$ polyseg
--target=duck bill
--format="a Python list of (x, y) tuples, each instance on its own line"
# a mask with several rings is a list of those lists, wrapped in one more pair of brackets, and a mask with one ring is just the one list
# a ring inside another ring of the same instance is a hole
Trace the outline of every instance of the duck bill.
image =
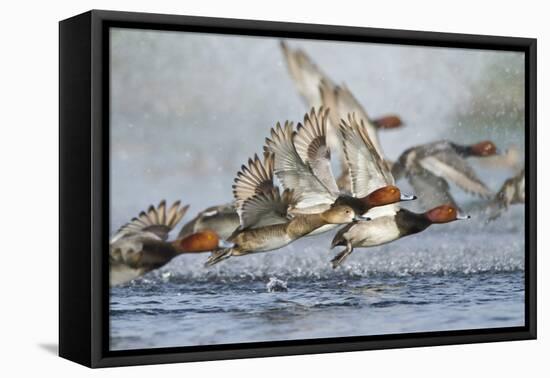
[(361, 215), (357, 215), (352, 219), (355, 221), (370, 221), (371, 219), (372, 218), (365, 216)]
[(417, 198), (417, 196), (412, 194), (401, 193), (400, 198), (401, 201), (407, 201), (416, 200)]
[(235, 246), (235, 243), (233, 243), (223, 239), (220, 239), (218, 243), (218, 247), (223, 249), (232, 248)]
[(463, 220), (470, 219), (471, 217), (470, 215), (461, 213), (460, 213), (461, 212), (457, 213), (456, 219), (459, 220)]

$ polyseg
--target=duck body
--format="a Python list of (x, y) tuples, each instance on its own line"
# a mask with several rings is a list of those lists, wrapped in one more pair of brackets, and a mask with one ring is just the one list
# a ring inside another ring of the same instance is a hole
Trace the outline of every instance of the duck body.
[(394, 241), (405, 236), (421, 232), (432, 224), (420, 214), (414, 213), (405, 209), (399, 209), (396, 214), (392, 215), (375, 218), (368, 222), (355, 222), (348, 225), (338, 232), (333, 241), (332, 247), (340, 245), (346, 245), (348, 240), (351, 242), (354, 247), (369, 247), (381, 245)]
[[(285, 224), (278, 224), (264, 227), (257, 229), (244, 230), (237, 233), (235, 237), (228, 239), (235, 244), (233, 255), (241, 255), (258, 252), (264, 252), (281, 248), (302, 237), (309, 236), (316, 230), (328, 224), (323, 220), (320, 214), (311, 214), (309, 215), (297, 215), (289, 222)], [(332, 224), (329, 226), (337, 226)]]
[(368, 222), (355, 222), (348, 225), (341, 229), (335, 236), (332, 242), (332, 248), (339, 246), (347, 247), (332, 260), (333, 267), (336, 268), (353, 252), (354, 248), (359, 247), (366, 248), (386, 244), (406, 236), (415, 234), (424, 231), (433, 224), (438, 223), (447, 223), (456, 220), (469, 218), (469, 216), (460, 215), (455, 207), (451, 205), (442, 205), (423, 213), (415, 213), (405, 209), (400, 209), (394, 214), (375, 218)]
[(110, 242), (109, 258), (110, 264), (110, 285), (115, 286), (132, 280), (146, 273), (159, 268), (170, 262), (173, 258), (181, 254), (207, 252), (222, 247), (229, 247), (234, 245), (222, 239), (212, 230), (204, 230), (184, 237), (169, 241), (168, 236), (170, 232), (182, 218), (189, 206), (180, 207), (180, 201), (175, 202), (167, 211), (165, 201), (161, 201), (157, 208), (150, 206), (148, 210), (141, 213), (119, 229)]

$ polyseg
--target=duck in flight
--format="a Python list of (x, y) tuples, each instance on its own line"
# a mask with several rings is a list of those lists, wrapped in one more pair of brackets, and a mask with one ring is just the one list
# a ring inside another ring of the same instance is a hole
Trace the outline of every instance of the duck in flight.
[[(385, 164), (390, 166), (395, 180), (405, 177), (411, 185), (415, 193), (419, 196), (421, 205), (426, 209), (440, 204), (447, 203), (457, 207), (456, 202), (450, 192), (449, 182), (454, 183), (465, 191), (483, 198), (491, 198), (493, 194), (477, 175), (466, 159), (471, 157), (496, 159), (497, 149), (494, 143), (490, 141), (485, 141), (470, 145), (461, 145), (444, 140), (420, 145), (405, 150), (399, 157), (396, 162), (392, 163), (385, 159)], [(355, 114), (362, 122), (373, 147), (381, 157), (384, 157), (375, 129), (369, 120), (366, 111), (347, 88), (327, 85), (322, 81), (320, 88), (321, 97), (324, 105), (331, 108), (331, 118), (334, 125), (337, 121), (338, 117), (345, 118), (342, 114)], [(349, 188), (351, 184), (349, 165), (345, 162), (342, 174), (337, 181), (340, 188)], [(501, 158), (498, 162), (503, 163)]]
[(368, 218), (357, 215), (351, 206), (342, 205), (334, 206), (322, 212), (303, 214), (290, 214), (288, 210), (295, 204), (295, 197), (292, 190), (286, 189), (281, 193), (278, 187), (273, 184), (274, 154), (265, 152), (263, 162), (256, 156), (248, 161), (248, 166), (243, 165), (235, 180), (233, 191), (236, 206), (240, 221), (240, 226), (228, 240), (233, 246), (229, 248), (221, 248), (213, 252), (206, 262), (206, 266), (211, 266), (232, 256), (241, 256), (253, 253), (271, 251), (281, 248), (327, 224), (346, 224), (359, 219), (366, 221)]
[[(331, 247), (342, 246), (346, 247), (331, 260), (333, 268), (340, 266), (356, 247), (371, 247), (391, 242), (405, 236), (420, 232), (435, 223), (445, 223), (460, 219), (470, 218), (460, 214), (455, 206), (443, 205), (421, 214), (417, 214), (400, 208), (398, 204), (393, 204), (374, 209), (376, 213), (369, 222), (356, 221), (347, 225), (340, 230), (333, 239)], [(356, 196), (361, 196), (376, 187), (394, 184), (394, 178), (388, 166), (373, 146), (363, 122), (356, 119), (354, 115), (350, 115), (347, 121), (341, 120), (340, 129), (343, 145), (344, 154), (348, 164), (351, 181), (352, 191)]]
[[(293, 190), (296, 200), (289, 210), (289, 214), (304, 214), (320, 212), (328, 209), (338, 198), (340, 204), (347, 204), (353, 207), (357, 213), (364, 214), (373, 207), (381, 206), (398, 201), (414, 199), (415, 197), (401, 193), (396, 186), (377, 188), (377, 192), (363, 198), (355, 198), (341, 191), (336, 184), (331, 170), (330, 161), (331, 155), (326, 140), (326, 131), (328, 127), (328, 111), (321, 108), (317, 113), (314, 109), (305, 114), (303, 123), (299, 123), (295, 132), (292, 123), (286, 122), (284, 126), (278, 124), (271, 131), (271, 138), (266, 138), (265, 152), (274, 154), (275, 173), (282, 185), (283, 189)], [(181, 238), (196, 232), (207, 229), (215, 231), (223, 239), (229, 238), (241, 223), (234, 203), (209, 207), (198, 214), (181, 229), (178, 237)], [(328, 224), (310, 233), (313, 235), (327, 231), (338, 226), (334, 224)]]
[[(304, 116), (304, 121), (298, 125), (295, 132), (292, 123), (286, 122), (284, 126), (277, 124), (275, 128), (271, 130), (271, 137), (266, 139), (265, 150), (274, 154), (274, 172), (284, 189), (292, 190), (296, 199), (295, 203), (290, 211), (293, 214), (306, 214), (314, 212), (324, 211), (334, 205), (344, 205), (351, 206), (357, 214), (369, 214), (372, 209), (401, 201), (412, 200), (417, 197), (402, 193), (390, 180), (368, 183), (360, 182), (364, 186), (362, 190), (349, 194), (339, 190), (333, 175), (330, 162), (331, 154), (326, 139), (327, 122), (329, 111), (321, 107), (318, 111), (312, 110)], [(337, 226), (330, 224), (318, 229), (311, 235), (327, 231)], [(373, 169), (372, 165), (367, 168)]]
[(110, 285), (113, 286), (125, 283), (163, 266), (169, 262), (175, 257), (181, 254), (206, 252), (233, 245), (218, 237), (216, 233), (210, 230), (204, 230), (172, 241), (168, 240), (169, 233), (176, 226), (186, 213), (188, 206), (181, 206), (179, 201), (175, 202), (170, 208), (166, 210), (166, 203), (163, 199), (157, 207), (150, 206), (148, 210), (141, 213), (119, 229), (110, 241)]
[(419, 194), (421, 203), (425, 209), (438, 204), (447, 203), (458, 207), (451, 193), (449, 183), (453, 183), (466, 192), (487, 199), (492, 197), (493, 193), (477, 175), (466, 159), (470, 157), (482, 158), (495, 156), (498, 150), (492, 141), (483, 141), (470, 145), (461, 145), (446, 140), (442, 140), (410, 148), (404, 151), (392, 167), (392, 172), (396, 180), (402, 177), (406, 178), (414, 189)]

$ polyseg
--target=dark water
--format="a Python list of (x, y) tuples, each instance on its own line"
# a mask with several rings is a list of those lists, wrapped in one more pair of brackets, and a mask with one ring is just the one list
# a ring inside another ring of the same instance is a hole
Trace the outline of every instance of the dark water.
[(181, 256), (162, 269), (122, 287), (113, 288), (111, 292), (111, 349), (126, 349), (312, 338), (518, 326), (524, 324), (524, 251), (523, 232), (515, 226), (523, 209), (515, 209), (494, 223), (486, 225), (480, 221), (465, 222), (453, 228), (435, 226), (420, 235), (409, 237), (388, 245), (354, 252), (342, 269), (332, 270), (328, 262), (332, 253), (326, 248), (330, 234), (302, 240), (280, 251), (230, 259), (211, 269), (202, 268), (206, 256)]

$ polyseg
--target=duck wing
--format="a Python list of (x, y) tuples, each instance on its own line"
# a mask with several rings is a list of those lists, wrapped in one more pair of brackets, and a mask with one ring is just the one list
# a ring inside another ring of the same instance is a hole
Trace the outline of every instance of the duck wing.
[(449, 185), (445, 179), (435, 175), (429, 171), (418, 165), (407, 172), (407, 178), (414, 191), (418, 196), (420, 203), (424, 209), (429, 209), (444, 204), (450, 204), (456, 207), (456, 202), (450, 193)]
[(281, 48), (286, 61), (287, 67), (290, 74), (301, 96), (309, 108), (321, 106), (322, 102), (319, 90), (319, 83), (324, 80), (330, 83), (330, 79), (326, 76), (303, 50), (299, 49), (290, 49), (285, 42), (281, 42)]
[(292, 191), (286, 189), (281, 196), (278, 188), (273, 189), (256, 195), (244, 201), (240, 209), (241, 229), (266, 227), (272, 225), (289, 223), (290, 218), (288, 215), (288, 209), (294, 201)]
[(189, 207), (188, 205), (182, 207), (180, 201), (176, 201), (167, 211), (165, 200), (162, 200), (156, 208), (152, 204), (147, 211), (142, 211), (139, 215), (121, 227), (115, 234), (111, 240), (111, 244), (130, 234), (143, 234), (153, 239), (166, 241), (170, 232), (179, 222), (182, 219)]
[(367, 113), (351, 92), (346, 86), (336, 86), (328, 84), (323, 80), (320, 87), (320, 92), (324, 107), (330, 109), (330, 123), (336, 127), (340, 124), (342, 119), (346, 119), (349, 114), (354, 114), (357, 119), (364, 127), (373, 147), (374, 147), (381, 157), (383, 154), (378, 137), (376, 126), (370, 120)]
[(395, 181), (387, 165), (372, 143), (370, 137), (362, 119), (359, 124), (355, 114), (350, 114), (347, 121), (341, 120), (340, 127), (344, 153), (349, 169), (351, 178), (352, 194), (357, 197), (363, 197), (369, 194), (375, 190), (388, 185), (394, 185)]
[(445, 179), (454, 183), (466, 192), (471, 193), (486, 198), (492, 197), (492, 193), (483, 182), (479, 179), (474, 171), (464, 158), (460, 157), (457, 153), (451, 150), (446, 150), (441, 152), (437, 152), (429, 156), (421, 158), (418, 163), (425, 169), (437, 176)]
[(275, 187), (273, 183), (273, 169), (274, 159), (272, 154), (265, 153), (263, 163), (256, 154), (253, 159), (248, 159), (248, 166), (243, 164), (234, 181), (233, 190), (233, 195), (236, 203), (237, 211), (240, 204), (247, 199), (253, 197), (254, 195), (269, 191)]
[(199, 213), (182, 227), (178, 235), (178, 238), (182, 238), (190, 235), (198, 231), (209, 229), (216, 231), (220, 237), (226, 239), (229, 233), (220, 227), (232, 229), (229, 235), (238, 226), (232, 226), (236, 218), (238, 223), (238, 217), (234, 203), (227, 203), (229, 204), (218, 205), (209, 207)]
[(309, 166), (315, 175), (328, 190), (336, 196), (339, 191), (331, 166), (331, 153), (326, 141), (326, 137), (328, 114), (328, 109), (326, 110), (321, 107), (317, 114), (313, 107), (309, 114), (305, 115), (303, 124), (299, 123), (294, 138), (294, 145), (298, 154), (303, 162)]
[[(293, 191), (296, 200), (295, 209), (317, 208), (321, 205), (331, 205), (338, 196), (338, 190), (329, 184), (330, 188), (325, 185), (321, 179), (317, 177), (310, 165), (303, 161), (295, 146), (294, 142), (295, 134), (292, 123), (286, 122), (283, 128), (278, 122), (274, 129), (271, 129), (271, 138), (266, 138), (266, 146), (263, 148), (268, 152), (274, 154), (274, 171), (284, 189), (288, 189)], [(322, 173), (323, 169), (323, 161), (318, 164), (318, 168), (322, 175), (328, 176), (327, 172)], [(298, 143), (305, 143), (303, 136)]]
[[(110, 241), (110, 262), (129, 264), (136, 259), (137, 254), (141, 253), (149, 245), (158, 243), (165, 245), (164, 241), (166, 241), (170, 232), (179, 222), (185, 214), (189, 206), (181, 206), (180, 201), (176, 201), (167, 211), (164, 199), (157, 207), (150, 206), (147, 211), (143, 211), (129, 222), (120, 228)], [(163, 250), (162, 247), (157, 250)]]
[(293, 198), (288, 191), (281, 196), (278, 189), (273, 185), (273, 179), (274, 155), (270, 153), (265, 153), (263, 163), (256, 154), (253, 159), (249, 159), (248, 166), (243, 165), (235, 180), (233, 187), (233, 194), (235, 199), (236, 209), (239, 216), (241, 229), (264, 227), (264, 226), (288, 222), (287, 214), (287, 210)]

